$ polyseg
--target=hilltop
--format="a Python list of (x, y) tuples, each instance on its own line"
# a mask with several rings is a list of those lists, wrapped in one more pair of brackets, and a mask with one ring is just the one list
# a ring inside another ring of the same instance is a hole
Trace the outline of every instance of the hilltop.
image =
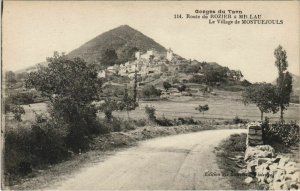
[(127, 25), (122, 25), (118, 27), (101, 34), (87, 42), (78, 48), (70, 52), (68, 56), (72, 58), (75, 57), (80, 57), (84, 59), (88, 63), (101, 64), (101, 60), (104, 54), (107, 49), (111, 49), (115, 50), (118, 58), (116, 63), (120, 63), (128, 61), (128, 60), (136, 50), (140, 50), (141, 52), (145, 52), (148, 50), (153, 49), (161, 53), (166, 52), (166, 48), (140, 32), (134, 29)]
[[(171, 48), (167, 49), (149, 37), (134, 29), (127, 25), (123, 25), (103, 33), (83, 44), (83, 45), (67, 54), (68, 58), (80, 57), (89, 64), (97, 64), (98, 77), (109, 81), (113, 80), (119, 84), (134, 78), (136, 72), (139, 78), (140, 85), (153, 83), (162, 85), (163, 81), (169, 81), (175, 84), (182, 83), (188, 83), (205, 84), (215, 86), (226, 87), (238, 85), (243, 85), (241, 80), (243, 77), (241, 71), (230, 70), (228, 67), (224, 67), (215, 62), (209, 62), (193, 60), (184, 58), (174, 53)], [(28, 68), (20, 72), (28, 73), (37, 70), (37, 65), (48, 65), (44, 62)], [(244, 88), (237, 87), (236, 90), (240, 90)], [(230, 91), (234, 89), (229, 88)]]

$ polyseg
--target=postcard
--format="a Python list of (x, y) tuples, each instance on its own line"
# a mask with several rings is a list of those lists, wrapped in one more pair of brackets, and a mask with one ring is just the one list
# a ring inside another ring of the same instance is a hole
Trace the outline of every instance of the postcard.
[(300, 185), (299, 162), (299, 106), (300, 84), (299, 62), (300, 58), (300, 10), (298, 1), (72, 1), (3, 1), (2, 14), (1, 139), (2, 156), (1, 165), (1, 185), (3, 190), (250, 190), (298, 190)]

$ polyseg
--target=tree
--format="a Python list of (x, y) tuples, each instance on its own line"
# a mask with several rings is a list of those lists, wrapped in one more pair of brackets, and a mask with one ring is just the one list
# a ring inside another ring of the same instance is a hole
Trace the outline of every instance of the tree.
[(209, 110), (209, 106), (207, 104), (202, 106), (200, 105), (194, 109), (197, 110), (198, 110), (198, 111), (203, 113), (204, 116), (204, 112)]
[(115, 63), (116, 65), (116, 63), (118, 59), (117, 53), (116, 53), (115, 49), (105, 49), (107, 50), (103, 53), (100, 61), (102, 65), (107, 66), (113, 66)]
[(240, 81), (243, 77), (243, 75), (241, 71), (239, 70), (231, 70), (227, 73), (229, 73), (229, 76), (231, 80), (236, 81)]
[(187, 86), (184, 84), (182, 84), (177, 87), (178, 91), (182, 92), (186, 90)]
[(117, 110), (118, 109), (117, 102), (113, 100), (112, 101), (109, 97), (105, 99), (103, 104), (101, 104), (101, 106), (99, 108), (100, 111), (104, 112), (105, 116), (107, 120), (108, 121), (110, 122), (113, 117), (112, 112)]
[(137, 101), (137, 83), (138, 81), (137, 76), (138, 78), (137, 74), (137, 70), (135, 70), (134, 76), (134, 80), (133, 95), (133, 99), (136, 103)]
[(167, 91), (169, 91), (167, 90), (173, 86), (169, 83), (170, 82), (165, 81), (164, 80), (163, 85), (164, 89)]
[(150, 122), (155, 122), (156, 120), (156, 115), (155, 114), (156, 110), (154, 106), (150, 106), (146, 105), (145, 108), (145, 112)]
[(252, 85), (252, 83), (245, 79), (242, 81), (241, 80), (241, 85), (245, 87), (247, 87), (251, 85)]
[(150, 98), (157, 97), (161, 95), (161, 91), (157, 89), (152, 85), (147, 85), (143, 87), (142, 92), (142, 96), (145, 98)]
[(25, 105), (34, 103), (37, 96), (37, 95), (32, 92), (24, 92), (20, 93), (9, 94), (9, 96), (8, 96), (6, 101), (12, 104), (19, 105)]
[(228, 77), (227, 75), (229, 72), (230, 71), (228, 67), (215, 66), (207, 65), (206, 65), (203, 70), (204, 76), (205, 76), (205, 80), (207, 84), (213, 85), (217, 82), (224, 82), (226, 81)]
[(13, 113), (14, 117), (14, 119), (20, 122), (21, 120), (22, 122), (22, 115), (26, 114), (25, 113), (25, 111), (23, 107), (22, 106), (7, 102), (6, 100), (5, 103), (4, 110), (5, 114), (10, 112)]
[(99, 91), (101, 86), (101, 82), (97, 77), (97, 71), (94, 65), (87, 65), (84, 60), (79, 58), (69, 59), (64, 54), (60, 55), (56, 52), (55, 52), (53, 57), (47, 59), (48, 67), (39, 67), (38, 71), (30, 73), (25, 83), (27, 88), (34, 88), (42, 93), (43, 96), (49, 98), (50, 104), (49, 104), (51, 116), (54, 119), (61, 120), (69, 125), (69, 133), (67, 139), (67, 144), (73, 149), (77, 151), (84, 147), (85, 139), (89, 132), (88, 128), (92, 128), (95, 126), (96, 112), (96, 108), (92, 102), (99, 99)]
[(255, 84), (248, 86), (245, 90), (242, 95), (244, 104), (246, 105), (250, 103), (254, 103), (259, 109), (261, 113), (261, 120), (263, 120), (263, 113), (268, 113), (272, 112), (275, 113), (278, 111), (277, 94), (277, 90), (276, 86), (273, 85), (268, 83), (255, 83)]
[(15, 73), (12, 71), (9, 71), (5, 72), (5, 79), (8, 84), (13, 84), (17, 82)]
[(127, 59), (128, 61), (132, 61), (135, 60), (135, 53), (140, 50), (136, 47), (133, 47), (129, 49), (127, 53)]
[(288, 65), (286, 51), (279, 44), (278, 48), (275, 49), (274, 54), (274, 55), (276, 59), (275, 64), (278, 69), (278, 77), (276, 81), (277, 85), (277, 93), (280, 110), (280, 121), (283, 122), (284, 120), (283, 118), (284, 110), (286, 110), (289, 105), (290, 97), (292, 90), (292, 77), (287, 70)]
[(133, 99), (135, 98), (133, 98), (128, 95), (128, 90), (126, 85), (125, 89), (124, 96), (120, 106), (119, 107), (120, 110), (126, 110), (128, 118), (129, 120), (129, 111), (134, 110), (137, 106), (138, 108), (138, 103)]
[(19, 72), (21, 73), (17, 73), (16, 76), (17, 81), (22, 81), (26, 79), (28, 75), (28, 73), (26, 72)]

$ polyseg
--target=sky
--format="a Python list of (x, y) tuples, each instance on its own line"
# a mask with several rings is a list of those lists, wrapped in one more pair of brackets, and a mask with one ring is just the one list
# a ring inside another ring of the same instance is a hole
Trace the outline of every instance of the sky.
[[(16, 71), (43, 61), (48, 57), (52, 56), (54, 51), (69, 52), (102, 33), (119, 26), (126, 24), (141, 32), (167, 48), (171, 48), (177, 54), (188, 59), (196, 59), (200, 61), (216, 62), (223, 66), (227, 66), (231, 69), (240, 69), (248, 81), (255, 82), (273, 82), (277, 75), (277, 70), (275, 66), (274, 50), (280, 43), (287, 52), (289, 67), (290, 72), (299, 75), (299, 33), (299, 1), (274, 2), (228, 1), (224, 2), (210, 1), (169, 1), (161, 2), (137, 1), (125, 2), (116, 1), (110, 2), (88, 1), (5, 1), (3, 16), (3, 69)], [(265, 19), (282, 19), (284, 23), (277, 25), (241, 25), (209, 24), (208, 20), (198, 19), (174, 19), (174, 14), (182, 14), (183, 18), (187, 14), (195, 14), (195, 10), (213, 10), (218, 11), (219, 9), (226, 10), (239, 10), (246, 14), (260, 14)]]

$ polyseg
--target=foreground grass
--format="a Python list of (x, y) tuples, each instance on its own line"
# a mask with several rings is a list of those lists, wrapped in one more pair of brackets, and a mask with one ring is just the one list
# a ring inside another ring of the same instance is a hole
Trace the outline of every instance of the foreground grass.
[(25, 177), (19, 178), (11, 182), (9, 188), (7, 184), (7, 189), (17, 190), (21, 190), (42, 189), (54, 184), (59, 181), (66, 179), (73, 173), (81, 169), (104, 160), (108, 157), (112, 155), (121, 149), (136, 145), (138, 141), (164, 136), (195, 132), (206, 130), (221, 129), (242, 128), (237, 125), (216, 125), (204, 124), (202, 125), (185, 125), (168, 127), (154, 126), (149, 126), (138, 128), (134, 130), (126, 132), (117, 132), (101, 135), (94, 138), (90, 145), (91, 150), (87, 152), (81, 154), (75, 155), (69, 160), (64, 161), (58, 164), (52, 166), (48, 166), (42, 169), (34, 169), (32, 173), (31, 173)]
[(263, 190), (263, 187), (260, 186), (255, 183), (247, 184), (243, 181), (248, 177), (244, 174), (239, 174), (238, 172), (243, 168), (240, 168), (246, 165), (243, 160), (243, 158), (240, 160), (233, 160), (238, 156), (239, 156), (243, 157), (246, 149), (246, 135), (247, 134), (243, 133), (241, 134), (235, 134), (231, 135), (227, 140), (222, 141), (216, 149), (217, 160), (219, 168), (222, 170), (222, 174), (226, 174), (227, 176), (226, 177), (229, 181), (231, 185), (234, 190)]

